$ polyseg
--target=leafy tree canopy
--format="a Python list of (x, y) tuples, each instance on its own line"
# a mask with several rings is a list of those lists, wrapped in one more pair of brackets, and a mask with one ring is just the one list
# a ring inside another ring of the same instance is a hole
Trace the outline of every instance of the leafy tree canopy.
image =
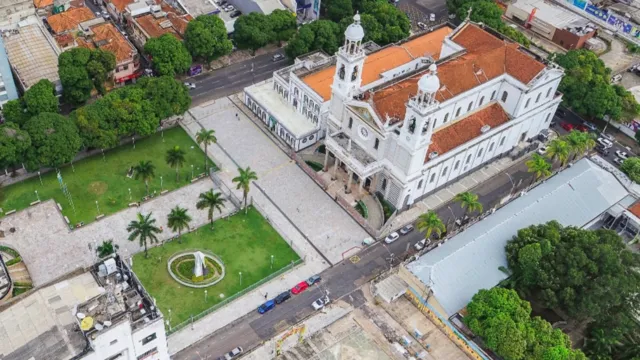
[(101, 93), (105, 93), (103, 82), (107, 79), (107, 74), (114, 70), (116, 62), (114, 53), (97, 49), (94, 50), (81, 47), (77, 47), (66, 51), (61, 54), (58, 59), (59, 64), (59, 73), (63, 89), (63, 97), (67, 102), (77, 105), (82, 104), (88, 100), (91, 95), (91, 91), (95, 88)]
[(149, 39), (145, 44), (144, 51), (152, 57), (152, 65), (154, 70), (161, 76), (174, 76), (177, 74), (184, 74), (189, 68), (192, 62), (192, 58), (184, 44), (174, 36), (170, 34), (163, 34), (162, 36)]
[(230, 53), (233, 47), (232, 43), (228, 38), (226, 28), (224, 22), (218, 16), (212, 15), (201, 15), (189, 22), (185, 34), (185, 45), (191, 55), (195, 58), (199, 58), (204, 59), (208, 62), (216, 58)]
[(338, 24), (328, 20), (318, 20), (308, 24), (303, 25), (296, 34), (289, 42), (285, 50), (287, 54), (290, 58), (294, 58), (309, 52), (317, 50), (322, 50), (329, 54), (335, 53), (342, 44), (344, 35), (342, 29)]
[(590, 231), (571, 227), (563, 227), (558, 223), (554, 221), (545, 224), (532, 226), (519, 230), (518, 234), (506, 246), (507, 260), (518, 290), (534, 295), (548, 308), (558, 307), (575, 319), (597, 318), (610, 315), (610, 310), (616, 308), (637, 308), (637, 295), (640, 291), (640, 274), (633, 269), (640, 264), (639, 257), (627, 250), (623, 242), (615, 232), (607, 230)]
[(0, 127), (0, 167), (7, 168), (14, 168), (20, 164), (23, 160), (26, 152), (31, 146), (31, 140), (29, 134), (25, 131), (20, 129), (18, 125), (13, 123), (8, 122), (1, 126)]
[(247, 15), (241, 16), (237, 19), (234, 25), (234, 40), (238, 48), (243, 49), (250, 49), (254, 51), (274, 41), (276, 37), (272, 24), (268, 16), (257, 12), (254, 12)]
[(15, 123), (19, 125), (23, 124), (30, 118), (43, 112), (50, 112), (54, 113), (58, 112), (58, 100), (55, 94), (55, 89), (53, 85), (49, 80), (43, 79), (28, 89), (22, 98), (9, 101), (3, 107), (2, 111), (6, 121)]
[(187, 111), (191, 104), (191, 98), (186, 87), (183, 84), (169, 76), (160, 77), (145, 78), (138, 81), (137, 86), (145, 90), (144, 96), (152, 103), (154, 112), (158, 119), (164, 119), (176, 115), (180, 115)]
[(268, 16), (270, 22), (275, 36), (275, 40), (280, 42), (284, 41), (288, 41), (295, 33), (297, 28), (297, 20), (295, 15), (289, 11), (280, 9), (276, 9), (270, 14)]
[[(363, 4), (363, 15), (370, 15), (378, 24), (381, 31), (369, 38), (374, 41), (379, 45), (384, 45), (399, 41), (409, 36), (411, 25), (407, 15), (400, 9), (386, 1), (368, 1)], [(367, 21), (371, 27), (372, 19)], [(365, 35), (368, 28), (365, 27)]]
[(326, 0), (321, 2), (321, 12), (322, 18), (330, 20), (335, 22), (339, 22), (346, 18), (353, 16), (354, 12), (353, 4), (351, 0)]
[(61, 115), (53, 113), (42, 113), (26, 121), (23, 129), (28, 133), (31, 139), (32, 145), (27, 151), (26, 160), (26, 165), (31, 169), (36, 169), (41, 166), (58, 167), (73, 160), (73, 159), (81, 147), (82, 141), (78, 133), (78, 129), (72, 120)]
[(624, 161), (620, 167), (623, 172), (632, 180), (637, 183), (640, 183), (640, 157), (630, 157)]

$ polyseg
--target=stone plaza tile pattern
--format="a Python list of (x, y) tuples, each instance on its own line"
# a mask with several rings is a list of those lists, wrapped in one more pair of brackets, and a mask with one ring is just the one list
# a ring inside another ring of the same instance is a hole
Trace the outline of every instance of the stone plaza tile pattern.
[[(152, 212), (158, 226), (163, 227), (163, 232), (157, 237), (162, 241), (170, 238), (175, 235), (167, 226), (167, 216), (171, 208), (178, 206), (186, 208), (193, 219), (191, 223), (192, 228), (197, 228), (207, 223), (207, 212), (195, 209), (195, 204), (199, 194), (214, 188), (213, 182), (207, 178), (163, 195), (147, 202), (138, 207), (129, 208), (74, 230), (69, 229), (52, 199), (0, 219), (0, 227), (5, 233), (5, 237), (0, 239), (0, 244), (15, 248), (22, 256), (35, 286), (46, 284), (74, 270), (87, 267), (98, 261), (95, 250), (104, 241), (112, 239), (120, 248), (119, 253), (126, 259), (143, 250), (138, 241), (128, 241), (126, 227), (131, 220), (135, 220), (138, 212), (145, 214)], [(229, 203), (223, 215), (234, 209)], [(10, 228), (15, 228), (15, 232), (11, 233)]]

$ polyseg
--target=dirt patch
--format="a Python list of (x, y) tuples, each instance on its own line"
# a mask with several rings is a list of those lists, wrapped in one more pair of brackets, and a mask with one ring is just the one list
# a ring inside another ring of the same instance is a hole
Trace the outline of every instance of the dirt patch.
[(108, 185), (104, 182), (100, 181), (96, 181), (89, 184), (88, 189), (89, 192), (97, 195), (101, 195), (105, 193), (108, 189)]

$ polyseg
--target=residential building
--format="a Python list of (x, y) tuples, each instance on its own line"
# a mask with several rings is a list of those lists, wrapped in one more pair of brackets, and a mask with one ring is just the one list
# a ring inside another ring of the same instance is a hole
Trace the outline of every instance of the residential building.
[(83, 29), (83, 36), (76, 39), (78, 46), (94, 49), (99, 49), (111, 52), (116, 56), (116, 67), (113, 76), (115, 83), (123, 83), (128, 80), (134, 79), (140, 76), (139, 67), (140, 65), (138, 52), (134, 46), (125, 38), (111, 22), (101, 22)]
[(10, 65), (17, 81), (17, 85), (23, 92), (42, 79), (47, 79), (53, 83), (57, 93), (61, 93), (62, 89), (58, 73), (58, 56), (60, 52), (55, 42), (41, 25), (37, 18), (33, 23), (18, 28), (12, 31), (3, 32), (2, 37)]
[(146, 292), (126, 263), (116, 256), (97, 264), (88, 271), (80, 274), (70, 275), (52, 284), (35, 290), (16, 301), (2, 311), (0, 318), (0, 352), (5, 360), (44, 359), (73, 359), (100, 360), (111, 359), (134, 360), (169, 360), (163, 317), (153, 300)]
[(2, 38), (0, 38), (0, 110), (7, 101), (19, 98), (18, 97), (18, 94), (9, 62), (7, 53), (4, 46), (4, 42)]
[(127, 6), (136, 2), (145, 3), (145, 1), (127, 0), (102, 0), (106, 6), (107, 11), (111, 18), (115, 21), (119, 23), (123, 21)]
[(449, 318), (465, 307), (477, 291), (494, 287), (509, 276), (499, 269), (508, 266), (505, 253), (505, 246), (520, 229), (554, 220), (565, 226), (571, 226), (592, 228), (618, 206), (625, 208), (636, 200), (614, 176), (588, 159), (584, 158), (483, 219), (477, 222), (439, 246), (432, 249), (414, 261), (400, 266), (399, 275), (406, 282), (413, 293), (424, 300), (444, 318)]
[(142, 49), (148, 39), (161, 36), (167, 33), (172, 35), (181, 40), (182, 40), (188, 24), (194, 18), (190, 15), (181, 13), (176, 9), (165, 4), (161, 3), (162, 4), (142, 7), (136, 7), (129, 5), (125, 17), (128, 31), (130, 35), (130, 40)]
[(587, 40), (595, 36), (597, 27), (592, 22), (550, 2), (543, 0), (516, 0), (509, 4), (504, 16), (510, 19), (529, 29), (540, 36), (549, 40), (569, 50), (582, 48)]
[(96, 18), (93, 12), (88, 7), (80, 7), (76, 8), (69, 8), (71, 9), (47, 17), (47, 22), (53, 34), (57, 35), (66, 34), (70, 32), (78, 32), (79, 30), (78, 26), (82, 23)]
[(360, 191), (378, 192), (397, 209), (405, 209), (416, 201), (496, 159), (511, 154), (521, 154), (536, 145), (532, 143), (541, 130), (548, 128), (561, 98), (557, 88), (564, 73), (558, 66), (536, 56), (495, 32), (466, 20), (455, 29), (445, 25), (425, 34), (379, 49), (373, 44), (363, 44), (364, 30), (360, 24), (360, 16), (356, 15), (353, 23), (345, 30), (345, 42), (334, 57), (322, 59), (318, 57), (298, 59), (293, 66), (276, 72), (272, 80), (245, 89), (245, 103), (267, 126), (296, 150), (310, 146), (323, 137), (326, 146), (325, 167), (335, 178), (337, 170), (347, 172), (345, 192), (350, 193), (355, 186)]
[(297, 18), (300, 23), (307, 23), (318, 19), (320, 15), (320, 10), (321, 0), (295, 0)]
[(20, 21), (35, 13), (34, 3), (33, 0), (0, 0), (0, 29), (15, 28)]

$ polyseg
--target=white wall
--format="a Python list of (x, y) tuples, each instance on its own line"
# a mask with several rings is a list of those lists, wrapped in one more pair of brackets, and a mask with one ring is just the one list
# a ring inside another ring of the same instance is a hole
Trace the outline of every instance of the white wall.
[[(161, 318), (152, 323), (147, 325), (143, 328), (133, 333), (133, 342), (136, 355), (137, 357), (149, 351), (157, 349), (157, 353), (144, 359), (147, 360), (169, 360), (165, 330), (162, 318)], [(153, 334), (155, 334), (156, 339), (150, 341), (143, 345), (143, 340)]]
[(103, 360), (121, 353), (123, 353), (123, 359), (136, 359), (129, 320), (123, 322), (101, 331), (95, 339), (91, 341), (91, 344), (93, 351), (89, 352), (85, 358), (89, 360)]

